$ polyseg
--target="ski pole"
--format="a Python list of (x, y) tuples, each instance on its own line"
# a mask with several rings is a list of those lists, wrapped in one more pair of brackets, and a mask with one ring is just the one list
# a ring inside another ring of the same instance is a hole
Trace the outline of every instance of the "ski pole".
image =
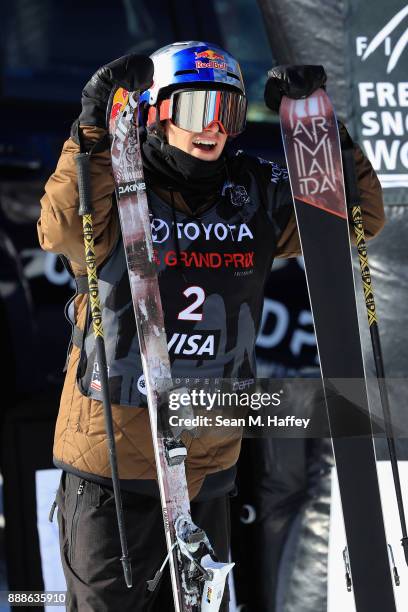
[(399, 470), (391, 417), (389, 397), (385, 379), (385, 370), (383, 358), (373, 289), (363, 222), (353, 149), (349, 146), (342, 150), (344, 170), (346, 178), (347, 193), (357, 245), (367, 314), (377, 377), (385, 425), (385, 430), (393, 476), (402, 534), (401, 544), (404, 550), (405, 559), (408, 566), (408, 537)]
[(90, 176), (90, 155), (86, 153), (80, 153), (75, 156), (77, 168), (79, 196), (79, 206), (78, 213), (83, 219), (83, 232), (91, 311), (102, 394), (102, 400), (110, 463), (118, 527), (122, 554), (121, 559), (125, 581), (128, 588), (132, 588), (132, 575), (131, 564), (128, 551), (118, 470), (116, 449), (113, 426), (112, 409), (109, 392), (107, 364), (98, 283), (93, 231), (92, 206)]

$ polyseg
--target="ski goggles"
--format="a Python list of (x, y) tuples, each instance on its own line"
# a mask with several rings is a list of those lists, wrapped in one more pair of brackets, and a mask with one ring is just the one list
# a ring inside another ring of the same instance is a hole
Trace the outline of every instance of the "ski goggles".
[[(221, 132), (229, 136), (236, 136), (244, 130), (246, 121), (247, 102), (246, 96), (236, 92), (221, 90), (185, 90), (173, 92), (169, 99), (161, 101), (159, 108), (159, 121), (170, 119), (178, 128), (194, 132), (201, 132), (214, 123), (218, 125)], [(156, 121), (156, 116), (149, 113), (148, 124)]]

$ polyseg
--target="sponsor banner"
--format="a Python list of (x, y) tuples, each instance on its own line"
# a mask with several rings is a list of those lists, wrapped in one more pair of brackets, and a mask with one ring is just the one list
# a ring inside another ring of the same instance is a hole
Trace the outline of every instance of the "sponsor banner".
[(303, 264), (303, 259), (299, 257), (295, 259), (281, 260), (275, 260), (273, 270), (268, 279), (265, 289), (265, 296), (262, 317), (256, 345), (257, 364), (258, 377), (300, 377), (313, 376), (320, 377), (320, 373), (313, 322), (308, 296)]
[(375, 0), (368, 5), (360, 1), (355, 3), (351, 20), (352, 46), (351, 60), (353, 67), (352, 81), (355, 100), (355, 135), (371, 162), (381, 182), (384, 192), (384, 200), (386, 204), (408, 204), (408, 77), (406, 68), (408, 59), (408, 5), (403, 0), (390, 0), (385, 3), (381, 0)]

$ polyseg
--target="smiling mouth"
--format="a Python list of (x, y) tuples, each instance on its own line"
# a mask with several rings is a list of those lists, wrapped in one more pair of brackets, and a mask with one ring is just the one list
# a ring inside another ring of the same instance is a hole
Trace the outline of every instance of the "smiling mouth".
[(214, 150), (217, 144), (217, 142), (211, 139), (203, 138), (195, 138), (193, 141), (193, 145), (197, 148), (203, 151), (210, 151)]

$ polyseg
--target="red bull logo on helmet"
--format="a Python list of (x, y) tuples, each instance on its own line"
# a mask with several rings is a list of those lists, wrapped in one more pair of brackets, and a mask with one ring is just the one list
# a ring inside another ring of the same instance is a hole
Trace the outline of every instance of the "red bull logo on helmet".
[[(208, 49), (201, 52), (195, 52), (195, 66), (197, 69), (208, 68), (227, 70), (227, 65), (224, 55), (210, 49)], [(208, 61), (201, 61), (206, 60)]]
[(225, 59), (224, 55), (221, 54), (213, 50), (209, 49), (206, 50), (201, 52), (195, 52), (195, 57), (198, 59), (206, 58), (207, 59), (220, 60), (224, 60)]

